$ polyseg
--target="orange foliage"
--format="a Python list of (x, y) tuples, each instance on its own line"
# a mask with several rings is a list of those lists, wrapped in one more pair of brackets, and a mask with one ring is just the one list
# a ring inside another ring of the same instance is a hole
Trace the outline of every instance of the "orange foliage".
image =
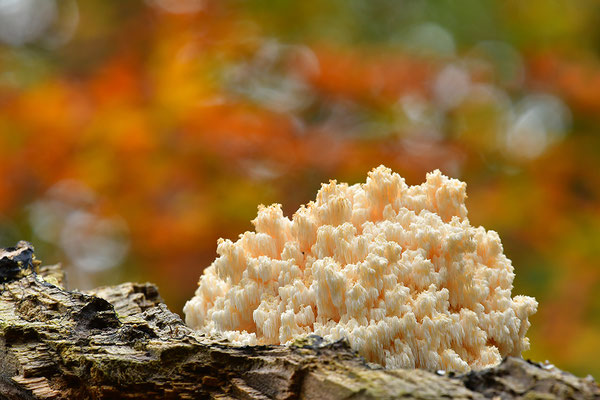
[(312, 84), (325, 95), (329, 95), (361, 101), (369, 101), (381, 104), (387, 104), (396, 100), (403, 94), (418, 94), (427, 95), (427, 84), (432, 78), (437, 68), (433, 60), (426, 60), (404, 55), (390, 55), (372, 54), (368, 51), (345, 51), (325, 46), (321, 46), (314, 49), (320, 68), (306, 71), (307, 77)]
[(530, 62), (533, 86), (539, 86), (549, 88), (556, 91), (570, 102), (570, 104), (587, 113), (595, 114), (600, 106), (600, 60), (593, 60), (575, 61), (556, 53), (542, 53), (533, 57)]

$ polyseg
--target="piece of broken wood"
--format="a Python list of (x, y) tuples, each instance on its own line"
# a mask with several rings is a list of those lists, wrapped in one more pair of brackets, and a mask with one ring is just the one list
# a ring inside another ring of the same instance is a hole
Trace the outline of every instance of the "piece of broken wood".
[[(343, 341), (328, 344), (316, 335), (300, 340), (291, 346), (254, 346), (236, 347), (221, 339), (208, 337), (188, 328), (178, 315), (166, 308), (155, 285), (129, 283), (82, 292), (66, 290), (62, 285), (63, 276), (59, 266), (15, 265), (10, 263), (21, 253), (0, 249), (0, 258), (11, 272), (18, 266), (21, 272), (2, 283), (0, 298), (0, 399), (84, 399), (88, 398), (173, 399), (219, 398), (264, 399), (385, 399), (398, 398), (431, 399), (447, 398), (474, 399), (494, 398), (565, 399), (600, 399), (600, 387), (590, 378), (579, 378), (551, 366), (538, 364), (516, 358), (508, 358), (496, 367), (461, 375), (420, 370), (390, 370), (365, 362)], [(25, 251), (26, 242), (20, 242), (21, 249)]]

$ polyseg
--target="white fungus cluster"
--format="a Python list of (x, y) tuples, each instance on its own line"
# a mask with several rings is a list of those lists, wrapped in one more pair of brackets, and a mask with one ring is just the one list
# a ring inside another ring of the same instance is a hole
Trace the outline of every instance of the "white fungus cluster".
[(381, 165), (370, 172), (365, 184), (350, 185), (334, 181), (322, 185), (315, 201), (300, 207), (291, 220), (283, 215), (280, 205), (260, 206), (254, 224), (256, 232), (245, 232), (236, 242), (220, 239), (217, 250), (219, 257), (203, 272), (195, 295), (184, 307), (187, 324), (210, 334), (220, 334), (235, 344), (284, 344), (302, 335), (314, 333), (332, 341), (346, 337), (353, 348), (367, 359), (390, 368), (404, 367), (463, 371), (495, 365), (506, 355), (518, 356), (530, 346), (525, 334), (530, 325), (528, 318), (538, 307), (534, 298), (523, 296), (510, 297), (514, 275), (510, 259), (505, 256), (497, 232), (470, 226), (465, 205), (466, 183), (446, 177), (437, 170), (427, 175), (426, 183), (416, 186), (406, 186), (404, 179)]

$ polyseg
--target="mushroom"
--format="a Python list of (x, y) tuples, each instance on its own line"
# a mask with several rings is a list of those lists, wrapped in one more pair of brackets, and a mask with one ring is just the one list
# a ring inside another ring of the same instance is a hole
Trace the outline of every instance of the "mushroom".
[(505, 355), (518, 356), (530, 346), (525, 334), (530, 325), (528, 318), (538, 309), (536, 299), (525, 296), (511, 297), (514, 270), (510, 260), (505, 256), (498, 233), (470, 225), (465, 204), (467, 184), (445, 176), (438, 170), (429, 173), (424, 184), (408, 187), (402, 177), (381, 165), (369, 173), (365, 184), (350, 185), (333, 181), (322, 185), (314, 201), (300, 207), (291, 220), (283, 215), (280, 205), (259, 206), (257, 216), (252, 222), (256, 231), (243, 233), (237, 241), (219, 239), (216, 259), (202, 274), (195, 295), (184, 307), (187, 325), (213, 335), (221, 335), (237, 345), (286, 344), (306, 334), (317, 334), (328, 340), (347, 339), (352, 347), (368, 360), (390, 368), (424, 368), (434, 370), (466, 371), (498, 364)]

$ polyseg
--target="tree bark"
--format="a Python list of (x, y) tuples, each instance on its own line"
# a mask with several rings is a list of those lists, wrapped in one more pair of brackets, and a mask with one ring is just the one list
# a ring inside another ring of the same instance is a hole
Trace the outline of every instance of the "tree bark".
[[(63, 277), (59, 266), (38, 267), (23, 261), (26, 244), (17, 248), (0, 250), (0, 276), (2, 284), (0, 300), (0, 399), (75, 399), (79, 398), (184, 399), (206, 398), (275, 399), (347, 399), (404, 398), (427, 399), (451, 398), (474, 399), (495, 398), (508, 399), (522, 397), (533, 399), (571, 398), (576, 399), (600, 399), (600, 387), (590, 378), (579, 378), (553, 367), (513, 358), (506, 359), (497, 367), (461, 375), (420, 370), (390, 370), (365, 362), (343, 341), (328, 343), (316, 336), (299, 340), (291, 346), (254, 346), (236, 347), (219, 338), (208, 337), (190, 329), (162, 301), (155, 285), (129, 283), (82, 292), (66, 290), (62, 285)], [(21, 253), (21, 261), (11, 264)]]

